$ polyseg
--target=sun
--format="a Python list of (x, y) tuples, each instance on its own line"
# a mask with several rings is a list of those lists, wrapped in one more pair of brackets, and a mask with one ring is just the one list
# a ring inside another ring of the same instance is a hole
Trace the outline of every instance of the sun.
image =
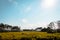
[(57, 0), (42, 0), (41, 6), (43, 7), (41, 8), (50, 8), (55, 6), (57, 2)]

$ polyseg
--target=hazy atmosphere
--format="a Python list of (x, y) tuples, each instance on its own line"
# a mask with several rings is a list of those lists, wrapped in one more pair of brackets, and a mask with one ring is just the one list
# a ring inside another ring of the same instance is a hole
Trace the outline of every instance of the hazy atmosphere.
[(28, 29), (32, 28), (35, 29), (33, 28), (40, 27), (46, 27), (50, 22), (59, 20), (60, 18), (60, 0), (0, 0), (0, 23), (4, 23), (7, 24), (15, 26), (13, 25), (17, 26), (16, 25), (21, 27), (22, 29), (27, 28), (25, 29), (30, 28)]

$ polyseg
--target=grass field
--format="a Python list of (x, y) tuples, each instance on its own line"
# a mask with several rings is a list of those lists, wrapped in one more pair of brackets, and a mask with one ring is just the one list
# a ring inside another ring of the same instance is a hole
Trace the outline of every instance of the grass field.
[(27, 31), (23, 31), (25, 32), (6, 32), (0, 33), (0, 39), (11, 39), (9, 40), (14, 39), (18, 39), (25, 40), (20, 38), (30, 38), (30, 40), (33, 39), (31, 40), (35, 40), (37, 38), (42, 38), (40, 39), (47, 38), (45, 39), (54, 38), (60, 39), (60, 33), (53, 33), (41, 32), (35, 32), (31, 31), (33, 32)]

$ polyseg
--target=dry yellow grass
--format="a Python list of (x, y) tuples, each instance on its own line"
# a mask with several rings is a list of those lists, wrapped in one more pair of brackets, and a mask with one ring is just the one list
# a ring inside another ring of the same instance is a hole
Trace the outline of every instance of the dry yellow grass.
[(60, 38), (60, 33), (54, 33), (50, 34), (52, 33), (42, 32), (27, 32), (29, 31), (25, 32), (26, 31), (22, 32), (6, 32), (0, 33), (0, 38), (5, 39), (19, 39), (23, 37), (34, 38), (32, 37), (43, 38), (47, 38), (51, 37), (51, 38), (55, 37)]

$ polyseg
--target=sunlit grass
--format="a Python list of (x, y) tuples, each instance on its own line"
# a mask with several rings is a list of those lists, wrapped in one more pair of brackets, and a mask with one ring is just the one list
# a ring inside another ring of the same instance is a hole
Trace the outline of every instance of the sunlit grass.
[(3, 39), (21, 39), (23, 37), (32, 38), (36, 37), (37, 38), (50, 38), (51, 37), (52, 38), (57, 37), (55, 38), (60, 38), (60, 33), (53, 33), (41, 32), (28, 32), (24, 31), (26, 32), (6, 32), (0, 33), (0, 37)]

